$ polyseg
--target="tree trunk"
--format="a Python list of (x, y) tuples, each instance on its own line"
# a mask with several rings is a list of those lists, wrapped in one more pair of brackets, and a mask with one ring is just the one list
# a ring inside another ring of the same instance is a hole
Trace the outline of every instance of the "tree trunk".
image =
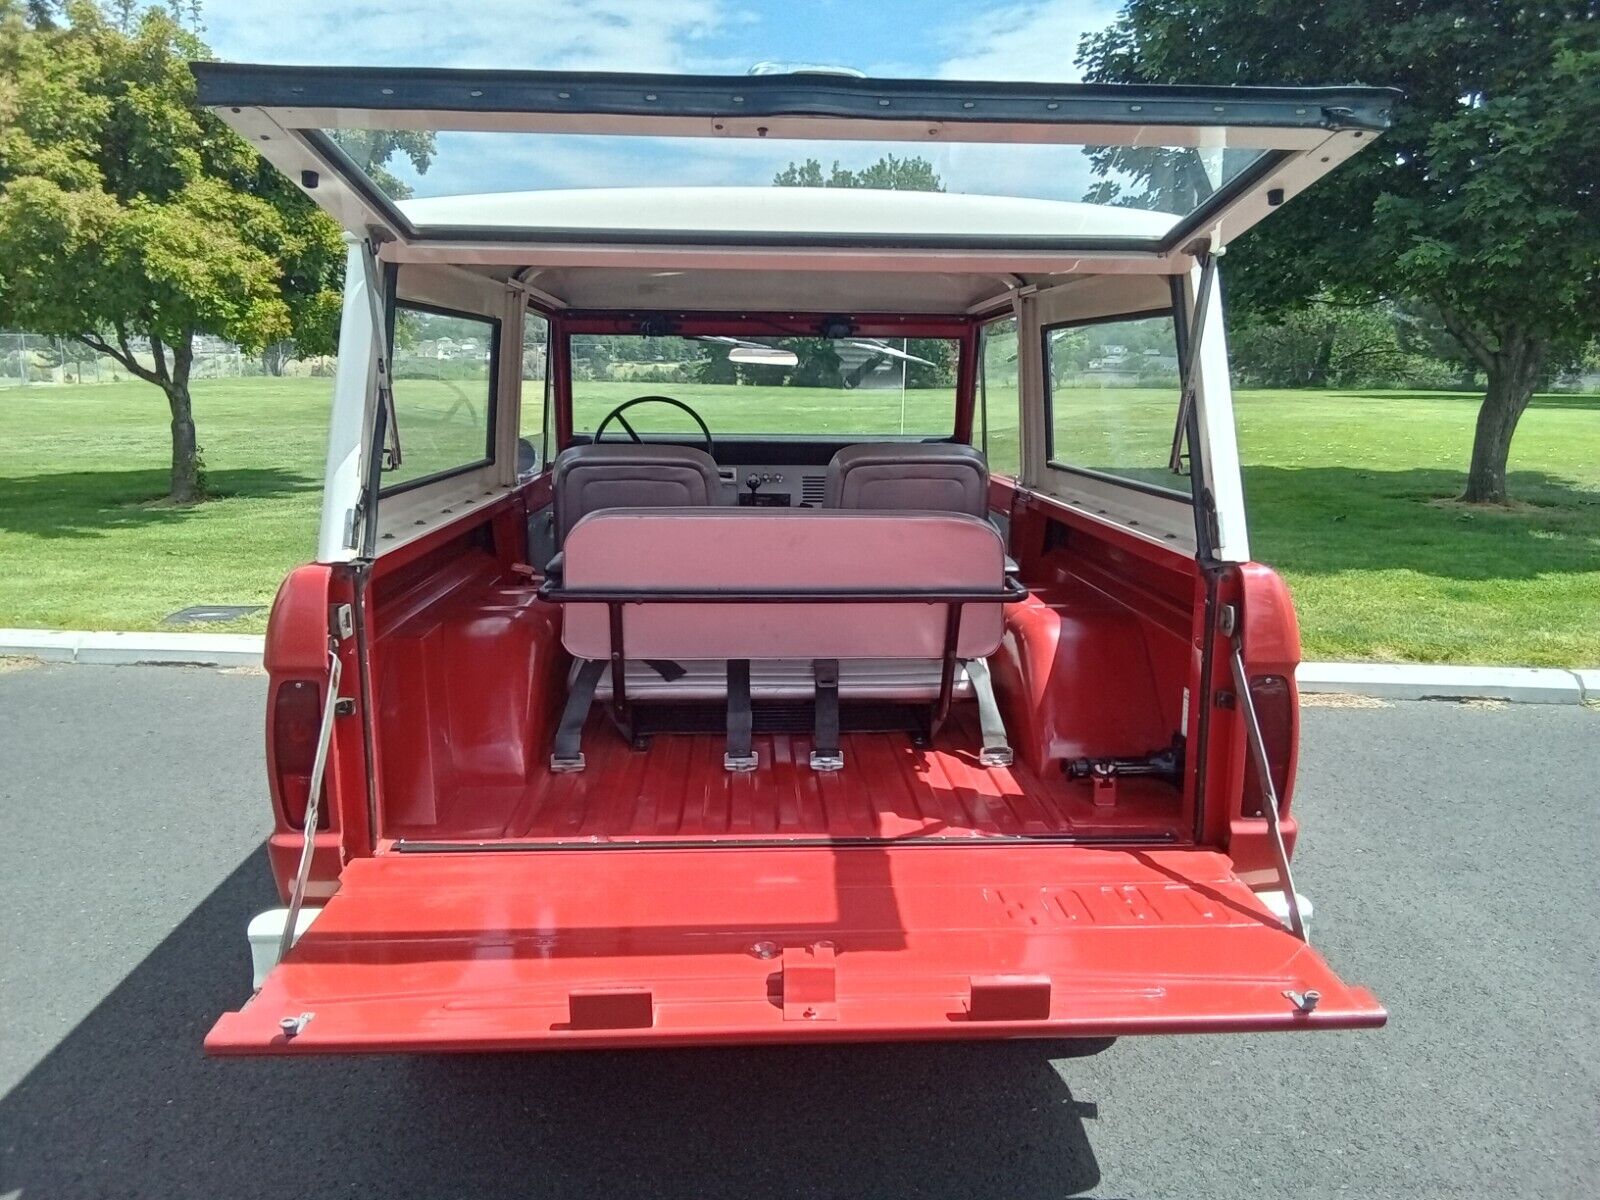
[(199, 474), (199, 457), (190, 397), (186, 381), (182, 386), (175, 383), (166, 385), (165, 389), (171, 413), (171, 467), (169, 500), (176, 504), (194, 504), (202, 498)]
[(204, 488), (189, 386), (193, 354), (193, 335), (186, 335), (172, 347), (173, 359), (171, 370), (162, 381), (162, 387), (167, 397), (171, 416), (171, 438), (172, 446), (169, 500), (175, 504), (190, 505), (204, 499)]
[(295, 345), (292, 340), (285, 339), (271, 344), (262, 351), (261, 360), (264, 371), (270, 376), (279, 377), (283, 375), (286, 365), (294, 353)]
[(1543, 367), (1547, 348), (1541, 339), (1519, 334), (1507, 334), (1500, 339), (1499, 346), (1488, 365), (1486, 394), (1478, 414), (1467, 485), (1460, 498), (1464, 502), (1505, 505), (1509, 502), (1506, 475), (1510, 446), (1518, 422), (1529, 403)]

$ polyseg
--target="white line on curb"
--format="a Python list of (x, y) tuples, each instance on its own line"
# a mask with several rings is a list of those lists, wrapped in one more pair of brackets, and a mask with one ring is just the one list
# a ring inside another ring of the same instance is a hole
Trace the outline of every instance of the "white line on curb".
[[(1302, 662), (1296, 676), (1301, 692), (1363, 695), (1391, 699), (1493, 699), (1529, 703), (1577, 704), (1587, 700), (1600, 700), (1600, 670), (1578, 670), (1415, 664), (1338, 663)], [(225, 667), (262, 665), (263, 639), (261, 635), (151, 632), (87, 632), (0, 628), (0, 656), (29, 656), (47, 661), (114, 665), (133, 664), (175, 664)]]
[(1585, 685), (1578, 672), (1554, 668), (1490, 667), (1424, 664), (1302, 663), (1296, 677), (1301, 692), (1358, 694), (1389, 699), (1492, 699), (1528, 703), (1577, 704), (1585, 699)]
[(0, 629), (0, 655), (34, 657), (45, 661), (115, 665), (138, 664), (174, 664), (224, 667), (261, 666), (264, 640), (261, 635), (150, 632), (96, 632), (17, 629)]

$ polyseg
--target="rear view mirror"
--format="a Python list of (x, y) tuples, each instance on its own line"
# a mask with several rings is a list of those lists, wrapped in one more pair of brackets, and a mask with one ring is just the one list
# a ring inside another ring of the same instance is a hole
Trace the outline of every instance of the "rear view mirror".
[(799, 360), (797, 354), (793, 351), (785, 349), (755, 345), (740, 345), (732, 348), (727, 355), (730, 362), (791, 368), (798, 366)]

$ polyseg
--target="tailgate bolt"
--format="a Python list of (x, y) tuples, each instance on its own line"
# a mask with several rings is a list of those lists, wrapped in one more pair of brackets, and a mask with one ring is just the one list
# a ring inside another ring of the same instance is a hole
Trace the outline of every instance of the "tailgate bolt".
[(779, 952), (778, 946), (770, 941), (760, 941), (752, 944), (751, 951), (758, 959), (769, 960), (777, 956)]
[(295, 1016), (287, 1016), (281, 1019), (279, 1023), (280, 1029), (285, 1039), (290, 1041), (303, 1030), (312, 1018), (314, 1014), (308, 1012)]
[(1309, 1014), (1314, 1011), (1321, 999), (1319, 991), (1309, 989), (1302, 993), (1290, 990), (1283, 991), (1283, 995), (1292, 1002), (1301, 1014)]

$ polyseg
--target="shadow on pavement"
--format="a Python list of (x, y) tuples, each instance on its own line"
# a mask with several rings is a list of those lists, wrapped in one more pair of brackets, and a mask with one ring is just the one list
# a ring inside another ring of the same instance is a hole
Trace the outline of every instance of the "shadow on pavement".
[(1083, 1123), (1095, 1106), (1076, 1103), (1050, 1060), (1083, 1051), (1072, 1044), (1033, 1042), (512, 1055), (217, 1061), (203, 1058), (199, 1043), (216, 1015), (243, 1002), (247, 965), (242, 936), (248, 916), (273, 902), (263, 856), (256, 852), (241, 865), (0, 1102), (0, 1193), (35, 1198), (125, 1195), (223, 1197), (304, 1195), (447, 1196), (964, 1196), (1067, 1195), (1097, 1185), (1100, 1175)]

